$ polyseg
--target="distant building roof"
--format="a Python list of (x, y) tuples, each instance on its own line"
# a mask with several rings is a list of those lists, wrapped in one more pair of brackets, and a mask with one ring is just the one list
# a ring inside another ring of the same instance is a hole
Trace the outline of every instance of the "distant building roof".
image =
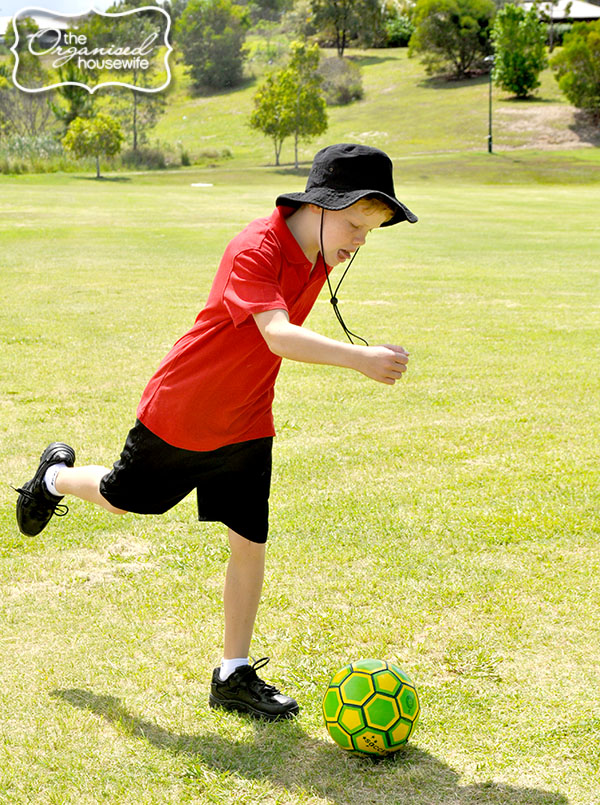
[[(70, 21), (68, 17), (51, 16), (40, 14), (31, 15), (40, 28), (50, 27), (65, 30), (69, 27)], [(0, 39), (5, 35), (6, 31), (11, 24), (12, 16), (0, 16)]]
[[(600, 6), (581, 0), (559, 0), (553, 3), (548, 0), (543, 0), (537, 6), (546, 16), (550, 17), (555, 21), (592, 21), (600, 19)], [(534, 6), (534, 3), (526, 2), (522, 5), (527, 10)]]

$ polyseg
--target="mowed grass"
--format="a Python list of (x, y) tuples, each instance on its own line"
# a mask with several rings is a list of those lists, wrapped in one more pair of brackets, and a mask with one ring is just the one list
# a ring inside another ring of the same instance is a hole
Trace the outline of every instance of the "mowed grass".
[[(374, 343), (402, 343), (410, 352), (410, 372), (393, 388), (339, 369), (284, 363), (274, 407), (277, 425), (268, 570), (252, 654), (272, 657), (267, 676), (299, 699), (303, 712), (293, 724), (260, 725), (207, 708), (210, 672), (221, 656), (221, 592), (227, 552), (223, 526), (196, 523), (192, 497), (163, 517), (113, 517), (78, 501), (35, 540), (20, 537), (14, 521), (15, 486), (30, 477), (42, 448), (56, 438), (74, 444), (80, 464), (115, 461), (144, 385), (160, 359), (201, 308), (225, 244), (250, 218), (270, 212), (276, 193), (303, 187), (303, 177), (272, 171), (192, 171), (99, 182), (72, 175), (0, 180), (2, 271), (0, 418), (3, 483), (0, 487), (1, 687), (0, 803), (308, 803), (408, 805), (591, 805), (598, 802), (600, 715), (598, 546), (599, 358), (598, 182), (556, 183), (557, 160), (533, 155), (485, 167), (482, 160), (396, 162), (398, 194), (422, 220), (372, 233), (339, 293), (347, 325)], [(377, 763), (350, 757), (330, 742), (321, 720), (320, 700), (330, 674), (351, 660), (368, 655), (393, 660), (413, 677), (421, 695), (422, 717), (411, 743), (393, 759)], [(307, 323), (317, 331), (343, 339), (324, 295)], [(498, 164), (510, 182), (498, 184)]]

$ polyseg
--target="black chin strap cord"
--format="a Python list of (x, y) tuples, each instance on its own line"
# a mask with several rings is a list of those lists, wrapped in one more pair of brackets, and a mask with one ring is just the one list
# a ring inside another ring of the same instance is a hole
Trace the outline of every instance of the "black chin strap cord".
[(359, 249), (356, 249), (342, 275), (334, 291), (331, 284), (327, 267), (324, 255), (323, 234), (324, 208), (321, 209), (320, 233), (320, 244), (321, 254), (329, 291), (330, 295), (330, 301), (337, 319), (340, 324), (350, 343), (354, 344), (353, 337), (368, 347), (368, 342), (363, 338), (350, 330), (346, 325), (340, 312), (338, 306), (337, 294), (340, 287)]

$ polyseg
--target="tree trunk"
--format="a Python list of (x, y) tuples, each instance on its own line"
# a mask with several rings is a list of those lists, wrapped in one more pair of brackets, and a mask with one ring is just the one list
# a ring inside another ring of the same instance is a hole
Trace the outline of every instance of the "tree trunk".
[(134, 98), (133, 111), (133, 150), (137, 152), (137, 110), (138, 100), (137, 93), (132, 90)]
[(100, 169), (99, 157), (97, 154), (95, 158), (96, 160), (96, 177), (97, 179), (101, 178)]

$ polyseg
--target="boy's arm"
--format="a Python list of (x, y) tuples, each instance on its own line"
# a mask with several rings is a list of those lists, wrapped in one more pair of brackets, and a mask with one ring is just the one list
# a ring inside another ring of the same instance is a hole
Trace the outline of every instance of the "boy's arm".
[(270, 350), (278, 356), (302, 362), (331, 365), (354, 369), (379, 382), (391, 385), (407, 370), (408, 354), (402, 347), (390, 345), (380, 346), (364, 346), (340, 342), (291, 323), (286, 310), (278, 309), (253, 314), (256, 323)]

